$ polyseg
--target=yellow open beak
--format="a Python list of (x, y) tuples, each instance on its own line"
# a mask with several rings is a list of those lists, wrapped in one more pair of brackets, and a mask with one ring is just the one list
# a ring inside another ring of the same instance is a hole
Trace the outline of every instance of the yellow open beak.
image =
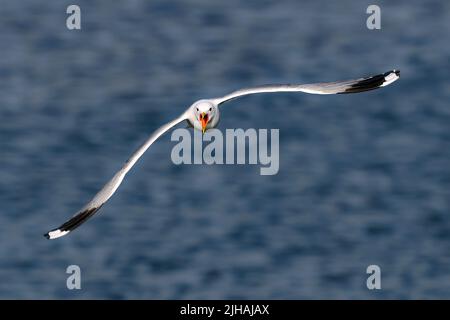
[(206, 127), (209, 121), (208, 114), (207, 115), (204, 111), (203, 113), (201, 113), (199, 119), (201, 123), (202, 127), (202, 133), (204, 134), (206, 130)]

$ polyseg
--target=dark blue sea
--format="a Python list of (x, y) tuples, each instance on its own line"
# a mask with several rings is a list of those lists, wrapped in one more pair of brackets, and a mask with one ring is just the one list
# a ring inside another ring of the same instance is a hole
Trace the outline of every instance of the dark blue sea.
[[(366, 25), (368, 1), (229, 0), (225, 1), (196, 0), (48, 1), (5, 1), (0, 6), (0, 298), (13, 299), (363, 299), (450, 299), (450, 7), (449, 1), (376, 1), (381, 9), (381, 30), (369, 30)], [(198, 99), (220, 96), (239, 88), (270, 83), (308, 83), (350, 79), (401, 69), (401, 80), (383, 89), (353, 95), (261, 94), (234, 100), (223, 107), (219, 129), (278, 128), (280, 136), (280, 168), (277, 175), (262, 176), (256, 165), (174, 165), (169, 156), (174, 145), (169, 133), (155, 143), (129, 174), (119, 190), (94, 218), (66, 237), (48, 242), (42, 234), (68, 219), (92, 197), (154, 129), (177, 116)], [(81, 30), (66, 29), (66, 8), (73, 3), (81, 7)], [(366, 285), (368, 265), (378, 265), (381, 270), (381, 290), (369, 290)], [(67, 290), (67, 266), (78, 265), (81, 269), (81, 290)]]

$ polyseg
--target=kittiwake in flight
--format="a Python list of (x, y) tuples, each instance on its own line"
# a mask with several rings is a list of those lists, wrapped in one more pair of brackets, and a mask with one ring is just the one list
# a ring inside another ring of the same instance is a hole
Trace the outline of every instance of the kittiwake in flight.
[(186, 121), (195, 129), (200, 130), (204, 133), (208, 129), (216, 127), (220, 118), (219, 108), (222, 104), (232, 99), (247, 95), (261, 93), (290, 92), (302, 92), (312, 94), (339, 94), (356, 93), (375, 89), (386, 86), (399, 79), (400, 74), (400, 70), (393, 70), (385, 73), (369, 77), (352, 80), (322, 83), (308, 84), (295, 84), (267, 85), (256, 87), (241, 89), (233, 92), (222, 97), (210, 99), (203, 99), (195, 102), (183, 113), (175, 119), (163, 125), (153, 132), (144, 144), (134, 152), (122, 167), (87, 204), (69, 220), (57, 228), (52, 230), (44, 235), (49, 239), (53, 239), (61, 237), (68, 234), (90, 218), (106, 203), (119, 187), (126, 175), (138, 160), (151, 145), (163, 134), (181, 122)]

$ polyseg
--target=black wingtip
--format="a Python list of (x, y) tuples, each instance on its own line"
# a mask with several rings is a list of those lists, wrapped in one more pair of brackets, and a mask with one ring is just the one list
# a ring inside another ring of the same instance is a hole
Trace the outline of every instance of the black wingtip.
[(390, 72), (387, 73), (378, 75), (363, 79), (352, 85), (347, 89), (342, 93), (355, 93), (367, 91), (372, 90), (378, 88), (385, 82), (385, 78)]
[(80, 212), (62, 225), (58, 228), (50, 231), (43, 236), (49, 239), (55, 239), (63, 236), (67, 234), (75, 229), (91, 217), (100, 209), (102, 205), (90, 208)]
[[(400, 70), (393, 69), (393, 70), (367, 78), (362, 79), (352, 85), (343, 92), (343, 94), (351, 93), (355, 93), (373, 90), (379, 88), (397, 80), (400, 76)], [(393, 74), (397, 76), (396, 80), (387, 78)]]

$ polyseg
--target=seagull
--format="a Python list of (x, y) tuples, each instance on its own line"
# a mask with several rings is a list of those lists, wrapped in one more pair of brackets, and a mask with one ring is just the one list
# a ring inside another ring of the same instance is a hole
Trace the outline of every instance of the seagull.
[(126, 175), (145, 152), (159, 137), (183, 121), (187, 121), (188, 125), (203, 132), (209, 129), (217, 126), (220, 118), (219, 107), (224, 103), (233, 99), (247, 95), (262, 93), (289, 92), (302, 92), (312, 94), (341, 94), (356, 93), (375, 89), (386, 86), (399, 79), (400, 75), (400, 71), (394, 69), (383, 74), (352, 80), (332, 82), (308, 84), (295, 84), (267, 85), (242, 89), (232, 92), (222, 97), (210, 99), (203, 99), (195, 102), (183, 113), (175, 119), (163, 125), (154, 131), (141, 147), (139, 147), (125, 163), (122, 167), (85, 206), (70, 219), (57, 228), (50, 231), (44, 235), (48, 239), (55, 239), (66, 235), (78, 227), (98, 212), (101, 207), (107, 202), (116, 191), (121, 184)]

